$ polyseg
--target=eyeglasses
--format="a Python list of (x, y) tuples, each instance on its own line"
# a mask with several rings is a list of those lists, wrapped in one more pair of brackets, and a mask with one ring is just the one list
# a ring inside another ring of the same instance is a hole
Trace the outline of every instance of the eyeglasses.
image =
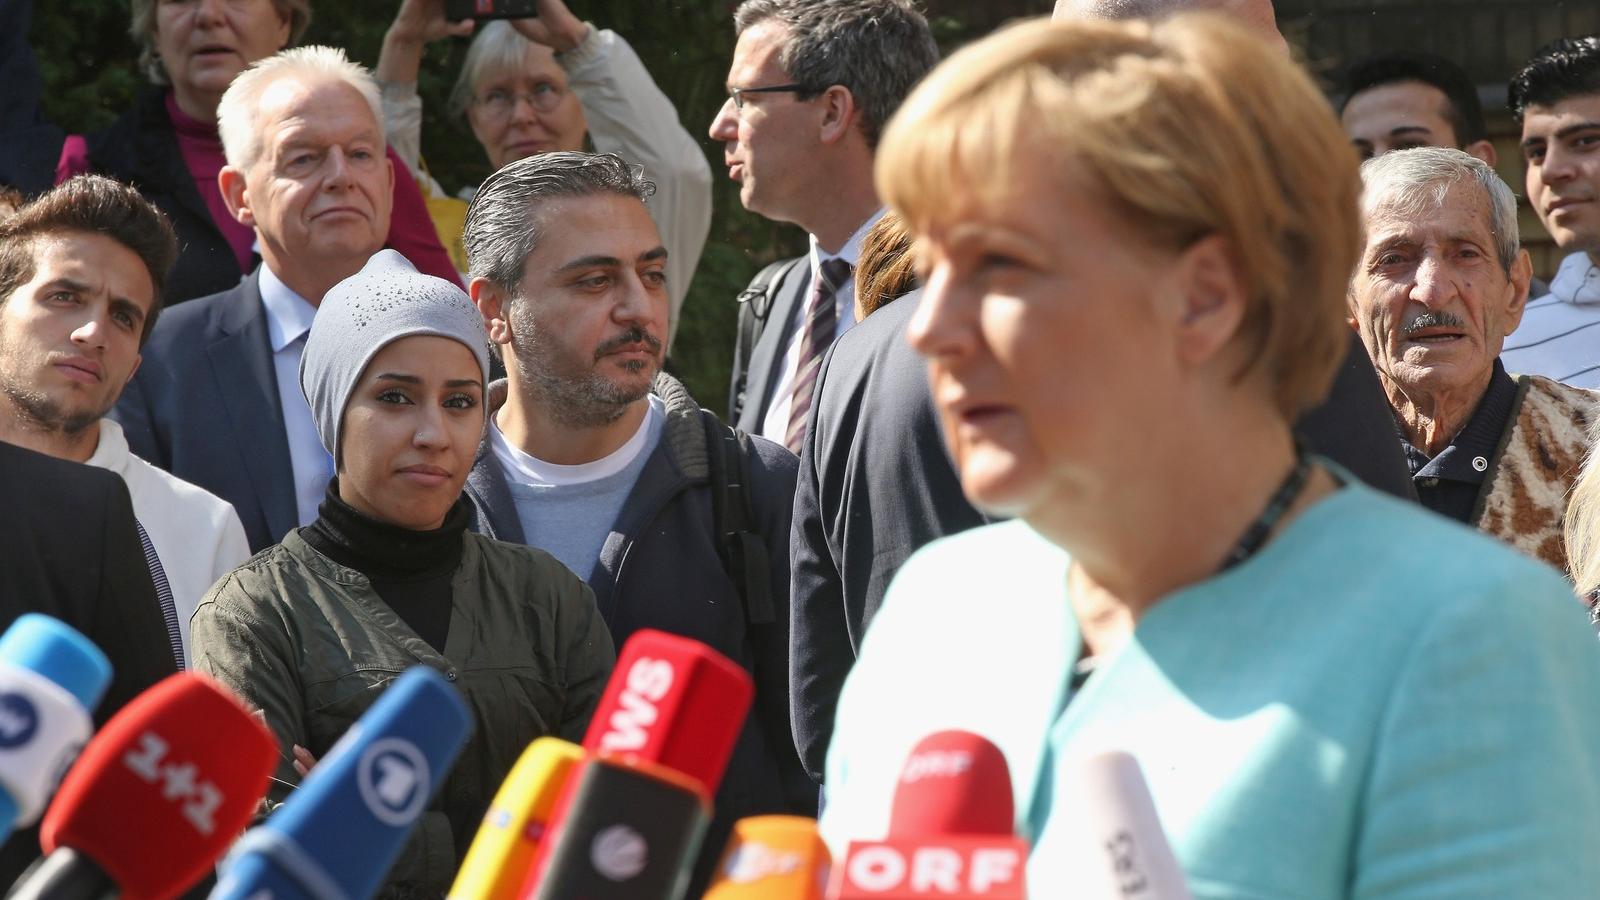
[(744, 95), (762, 93), (819, 93), (818, 90), (809, 85), (797, 83), (788, 83), (779, 85), (743, 88), (732, 88), (727, 91), (737, 110), (743, 111), (744, 106)]
[(486, 116), (493, 119), (504, 119), (510, 116), (519, 101), (525, 102), (537, 112), (550, 112), (557, 108), (567, 93), (555, 84), (543, 83), (535, 86), (531, 93), (494, 89), (477, 98), (475, 102)]

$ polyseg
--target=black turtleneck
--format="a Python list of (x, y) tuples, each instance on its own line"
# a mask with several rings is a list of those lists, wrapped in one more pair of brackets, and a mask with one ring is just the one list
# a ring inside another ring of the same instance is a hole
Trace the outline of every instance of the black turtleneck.
[(464, 535), (470, 519), (469, 505), (463, 496), (451, 509), (438, 530), (418, 531), (379, 521), (351, 507), (338, 496), (337, 478), (331, 480), (317, 519), (298, 533), (312, 548), (337, 563), (360, 572), (371, 582), (376, 593), (415, 633), (442, 655), (449, 630), (452, 601), (451, 581), (463, 555)]

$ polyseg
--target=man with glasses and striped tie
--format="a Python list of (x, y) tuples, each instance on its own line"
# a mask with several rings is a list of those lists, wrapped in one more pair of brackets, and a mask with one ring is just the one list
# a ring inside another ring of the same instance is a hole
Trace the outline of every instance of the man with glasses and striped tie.
[(926, 362), (911, 351), (903, 335), (915, 297), (884, 305), (857, 327), (856, 309), (873, 310), (891, 297), (856, 297), (857, 282), (869, 291), (879, 248), (892, 244), (896, 223), (885, 218), (871, 177), (877, 142), (883, 127), (910, 89), (937, 62), (938, 50), (926, 20), (908, 0), (746, 0), (734, 15), (738, 38), (727, 82), (729, 97), (711, 127), (745, 207), (773, 220), (797, 223), (810, 234), (808, 255), (769, 267), (742, 296), (731, 413), (741, 428), (784, 443), (801, 457), (790, 544), (790, 691), (797, 750), (810, 776), (820, 784), (838, 693), (884, 590), (898, 565), (924, 542), (983, 522), (963, 495), (938, 429), (927, 385)]
[(188, 620), (205, 591), (222, 575), (250, 556), (243, 528), (231, 504), (132, 455), (119, 424), (106, 416), (141, 363), (140, 350), (161, 309), (161, 287), (178, 247), (166, 217), (130, 187), (101, 176), (77, 176), (0, 222), (0, 440), (52, 456), (109, 470), (121, 476), (130, 494), (145, 563), (153, 580), (173, 658), (181, 668), (187, 660)]
[(854, 324), (852, 272), (868, 229), (884, 214), (872, 180), (873, 155), (881, 129), (913, 85), (933, 66), (939, 53), (926, 20), (910, 0), (745, 0), (734, 13), (737, 41), (727, 81), (729, 97), (710, 126), (710, 138), (724, 144), (725, 164), (746, 208), (771, 220), (796, 224), (810, 233), (809, 255), (767, 268), (742, 296), (740, 330), (730, 395), (730, 423), (800, 451), (819, 364), (832, 342)]

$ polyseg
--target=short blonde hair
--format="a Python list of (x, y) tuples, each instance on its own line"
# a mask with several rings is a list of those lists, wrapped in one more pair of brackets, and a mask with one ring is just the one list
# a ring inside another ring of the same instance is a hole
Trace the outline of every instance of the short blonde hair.
[(890, 124), (877, 157), (876, 178), (881, 196), (921, 233), (929, 222), (953, 215), (952, 197), (998, 202), (1026, 173), (1018, 171), (1024, 148), (1042, 148), (1059, 189), (1080, 191), (1106, 203), (1129, 228), (1156, 247), (1178, 250), (1212, 234), (1226, 239), (1249, 299), (1237, 341), (1246, 342), (1241, 381), (1255, 370), (1265, 373), (1280, 411), (1291, 418), (1324, 398), (1348, 346), (1345, 289), (1360, 247), (1357, 160), (1332, 112), (1308, 75), (1256, 35), (1216, 14), (1191, 14), (1156, 22), (1034, 21), (1007, 28), (958, 52), (929, 75)]
[[(161, 0), (131, 0), (131, 17), (129, 34), (140, 46), (139, 66), (151, 82), (158, 85), (168, 85), (170, 81), (158, 52), (155, 11)], [(304, 34), (311, 20), (310, 0), (273, 0), (274, 7), (280, 16), (287, 19), (290, 24), (290, 32), (287, 46), (295, 46)]]
[(341, 48), (313, 45), (285, 50), (252, 64), (237, 76), (222, 96), (217, 109), (218, 128), (227, 164), (236, 169), (248, 169), (259, 157), (263, 141), (257, 125), (261, 96), (269, 85), (284, 77), (299, 76), (316, 83), (331, 82), (346, 84), (359, 93), (370, 109), (377, 125), (380, 141), (384, 139), (384, 121), (380, 90), (371, 73), (361, 65), (349, 60)]

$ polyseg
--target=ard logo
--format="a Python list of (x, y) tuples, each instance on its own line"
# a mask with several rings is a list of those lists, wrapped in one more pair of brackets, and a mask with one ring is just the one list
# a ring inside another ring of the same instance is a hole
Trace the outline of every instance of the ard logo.
[(28, 698), (18, 693), (2, 693), (0, 697), (0, 749), (14, 749), (28, 744), (38, 732), (39, 717), (36, 707)]
[(386, 738), (375, 741), (363, 754), (358, 764), (357, 783), (363, 802), (380, 822), (395, 827), (407, 827), (417, 818), (431, 795), (430, 781), (425, 757), (411, 742), (398, 738)]

